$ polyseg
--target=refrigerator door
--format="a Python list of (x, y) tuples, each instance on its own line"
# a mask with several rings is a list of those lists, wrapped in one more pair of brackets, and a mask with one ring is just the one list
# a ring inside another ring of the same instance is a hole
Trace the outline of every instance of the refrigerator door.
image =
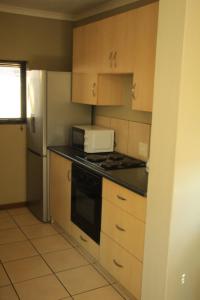
[(29, 209), (33, 212), (33, 214), (37, 217), (42, 221), (47, 222), (49, 218), (48, 218), (47, 187), (47, 161), (46, 157), (43, 157), (38, 154), (28, 150), (27, 156), (28, 168), (27, 181), (28, 187), (27, 185), (28, 196), (27, 194), (28, 205)]
[(43, 156), (47, 155), (46, 154), (46, 80), (47, 72), (39, 70), (35, 71), (28, 71), (27, 74), (27, 128), (28, 144), (28, 148), (37, 153)]
[(91, 124), (91, 106), (87, 105), (76, 104), (71, 102), (71, 72), (47, 72), (47, 100), (48, 98), (47, 107), (47, 145), (69, 145), (71, 141), (70, 139), (71, 129), (72, 125), (77, 124)]

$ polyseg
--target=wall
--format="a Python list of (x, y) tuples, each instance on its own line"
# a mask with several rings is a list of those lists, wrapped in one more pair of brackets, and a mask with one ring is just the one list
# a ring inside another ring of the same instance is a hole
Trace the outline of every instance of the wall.
[(41, 69), (65, 71), (71, 71), (72, 41), (72, 23), (68, 21), (53, 20), (42, 18), (20, 15), (0, 12), (0, 34), (1, 38), (0, 57), (1, 60), (27, 60), (31, 69)]
[(26, 201), (26, 125), (6, 125), (0, 124), (0, 138), (1, 142), (0, 153), (0, 205), (14, 203), (20, 203)]
[(155, 83), (154, 104), (154, 111), (152, 125), (152, 132), (148, 194), (148, 200), (146, 230), (144, 263), (142, 300), (200, 300), (200, 287), (199, 283), (200, 273), (200, 240), (199, 236), (200, 230), (200, 183), (200, 106), (199, 101), (200, 97), (199, 80), (200, 58), (200, 2), (196, 0), (160, 0), (157, 53)]

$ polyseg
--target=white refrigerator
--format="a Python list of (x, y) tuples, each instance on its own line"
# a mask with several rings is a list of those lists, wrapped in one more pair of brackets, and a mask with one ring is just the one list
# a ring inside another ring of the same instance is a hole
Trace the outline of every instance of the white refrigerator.
[(70, 138), (71, 126), (75, 124), (91, 124), (91, 106), (71, 103), (71, 73), (67, 72), (55, 72), (39, 70), (27, 71), (27, 202), (30, 209), (36, 217), (45, 222), (49, 221), (49, 207), (48, 184), (48, 171), (47, 146), (52, 145), (70, 145)]

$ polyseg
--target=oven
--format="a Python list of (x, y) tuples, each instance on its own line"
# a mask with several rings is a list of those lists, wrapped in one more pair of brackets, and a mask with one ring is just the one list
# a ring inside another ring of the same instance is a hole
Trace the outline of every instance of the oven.
[(82, 167), (75, 163), (72, 163), (72, 189), (71, 212), (71, 221), (75, 224), (81, 229), (97, 243), (100, 244), (100, 237), (101, 217), (102, 195), (102, 176), (97, 174), (90, 170), (85, 167)]

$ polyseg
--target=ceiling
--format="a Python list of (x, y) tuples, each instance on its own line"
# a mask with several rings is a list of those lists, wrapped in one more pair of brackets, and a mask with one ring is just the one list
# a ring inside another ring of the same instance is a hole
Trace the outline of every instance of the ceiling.
[(109, 10), (118, 7), (137, 1), (138, 0), (0, 0), (0, 11), (22, 14), (29, 15), (33, 15), (43, 17), (50, 17), (58, 19), (63, 19), (76, 20), (93, 15), (94, 14)]

